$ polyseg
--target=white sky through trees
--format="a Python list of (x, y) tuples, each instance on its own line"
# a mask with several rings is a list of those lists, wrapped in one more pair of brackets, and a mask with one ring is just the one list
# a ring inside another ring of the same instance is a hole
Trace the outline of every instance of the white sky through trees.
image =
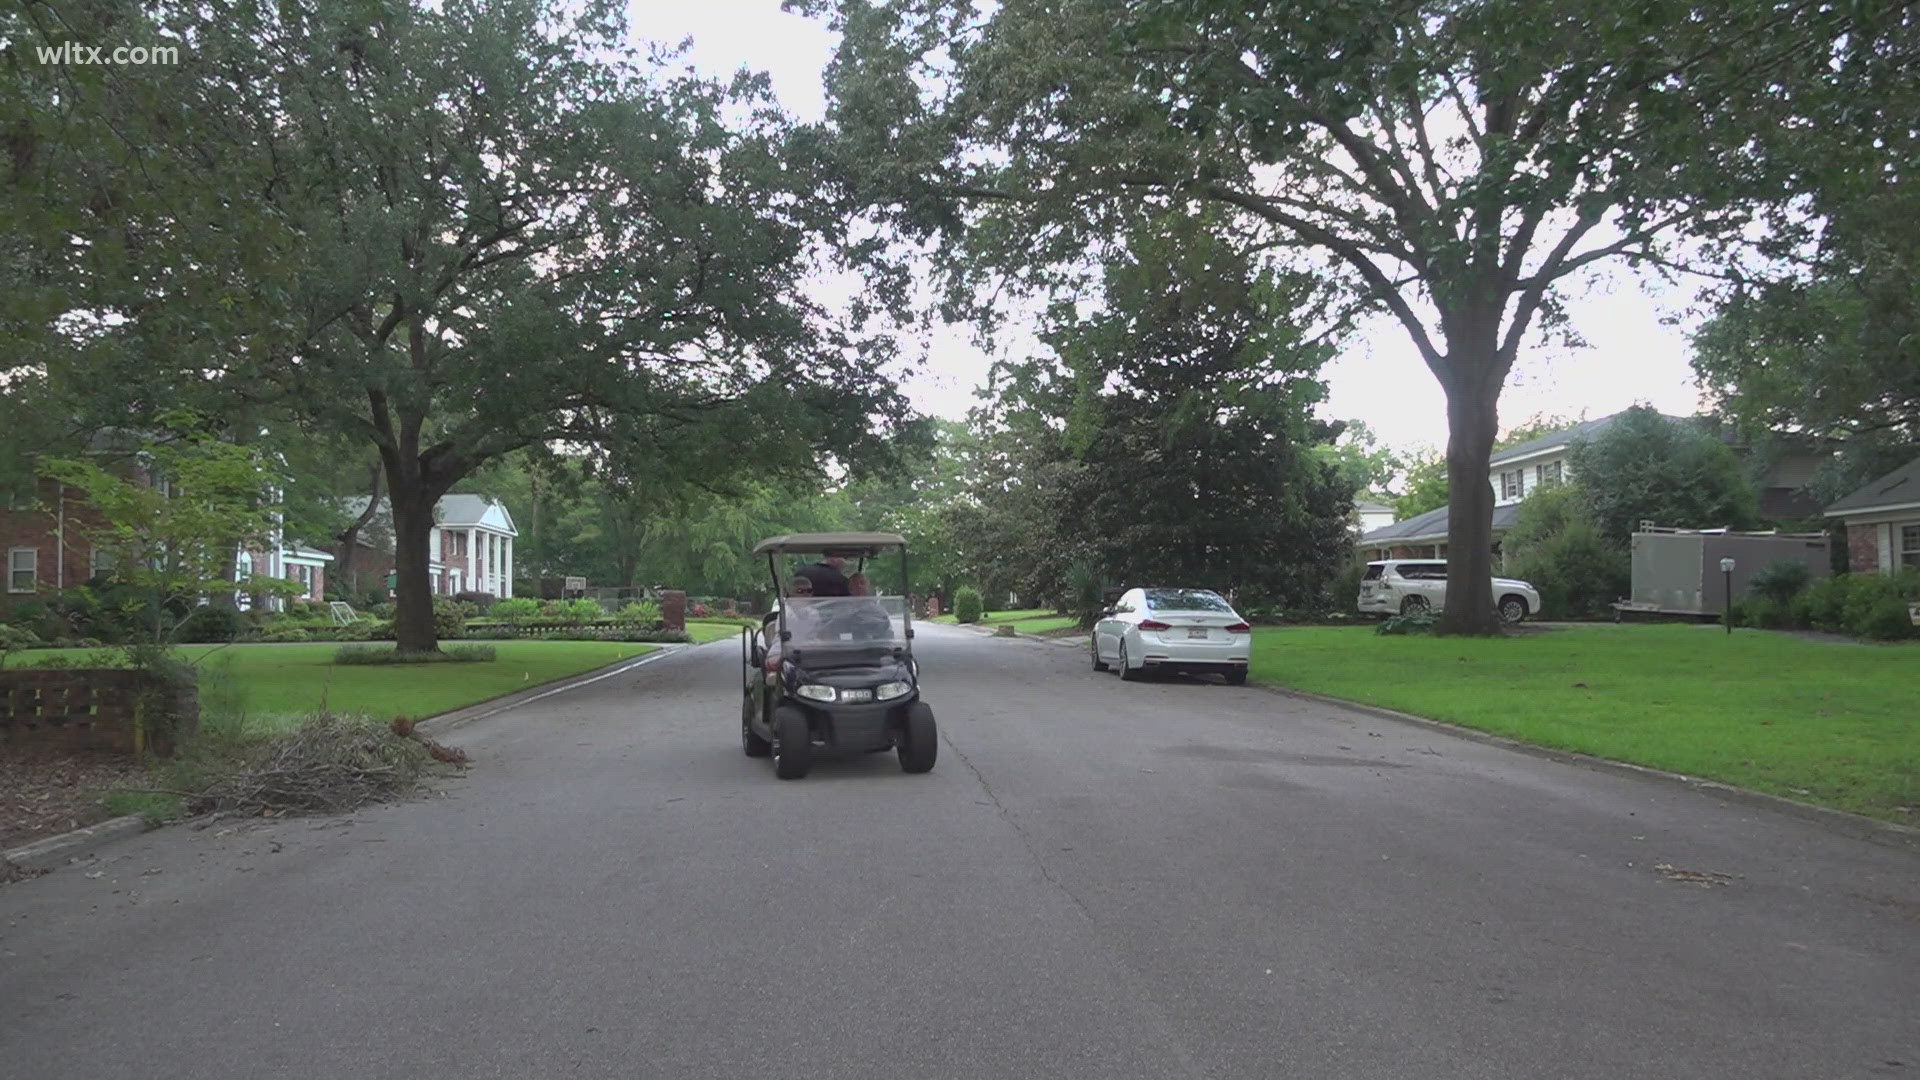
[[(1700, 399), (1688, 362), (1687, 330), (1693, 322), (1664, 326), (1662, 315), (1682, 308), (1689, 297), (1684, 288), (1655, 286), (1658, 296), (1649, 296), (1632, 273), (1619, 264), (1606, 264), (1594, 275), (1565, 282), (1571, 328), (1589, 347), (1581, 349), (1539, 342), (1537, 334), (1523, 347), (1500, 402), (1502, 430), (1540, 414), (1599, 417), (1642, 401), (1672, 415), (1695, 412)], [(692, 38), (688, 61), (706, 75), (726, 76), (742, 67), (767, 72), (784, 107), (806, 120), (821, 118), (825, 105), (820, 76), (836, 42), (823, 23), (780, 11), (780, 0), (630, 0), (630, 25), (636, 38), (669, 42)], [(1323, 413), (1330, 418), (1364, 420), (1389, 446), (1446, 445), (1445, 396), (1397, 321), (1383, 314), (1367, 322), (1323, 373), (1331, 392)], [(973, 390), (983, 381), (993, 358), (971, 345), (968, 328), (956, 327), (928, 341), (929, 367), (906, 381), (905, 390), (917, 408), (956, 419), (977, 403)]]

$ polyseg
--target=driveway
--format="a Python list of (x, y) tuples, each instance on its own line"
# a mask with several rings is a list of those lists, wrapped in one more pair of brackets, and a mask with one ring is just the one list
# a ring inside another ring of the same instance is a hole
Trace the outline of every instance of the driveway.
[(935, 773), (910, 778), (886, 754), (818, 764), (809, 780), (783, 784), (737, 749), (737, 653), (722, 641), (458, 729), (478, 764), (441, 796), (346, 817), (165, 830), (110, 848), (101, 863), (0, 889), (0, 1069), (18, 1077), (1262, 1077), (1864, 1077), (1920, 1075), (1920, 853), (1655, 781), (1599, 772), (1249, 688), (1094, 676), (1078, 650), (927, 626), (919, 637), (926, 691), (946, 738)]

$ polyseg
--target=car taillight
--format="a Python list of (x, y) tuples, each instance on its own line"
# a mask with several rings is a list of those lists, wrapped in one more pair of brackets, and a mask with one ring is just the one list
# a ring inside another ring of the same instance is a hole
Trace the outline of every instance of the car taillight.
[(1243, 633), (1250, 632), (1251, 628), (1250, 624), (1243, 622), (1238, 622), (1225, 627), (1226, 631), (1232, 633)]
[(1144, 620), (1138, 624), (1138, 628), (1142, 630), (1148, 630), (1159, 631), (1171, 629), (1171, 625), (1155, 620)]

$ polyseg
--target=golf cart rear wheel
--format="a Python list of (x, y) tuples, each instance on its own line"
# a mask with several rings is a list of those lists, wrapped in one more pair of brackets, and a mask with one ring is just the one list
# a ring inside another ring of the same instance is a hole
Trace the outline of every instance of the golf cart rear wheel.
[(810, 770), (812, 741), (810, 728), (805, 713), (795, 706), (779, 705), (773, 712), (773, 728), (776, 737), (771, 747), (776, 776), (782, 779), (803, 779)]
[(751, 717), (755, 709), (755, 700), (751, 694), (745, 694), (743, 698), (741, 726), (742, 743), (744, 752), (749, 757), (766, 757), (772, 753), (772, 743), (755, 733), (751, 725)]
[(930, 771), (936, 763), (938, 748), (938, 732), (932, 709), (923, 702), (916, 701), (907, 708), (897, 749), (899, 761), (904, 772), (916, 774)]

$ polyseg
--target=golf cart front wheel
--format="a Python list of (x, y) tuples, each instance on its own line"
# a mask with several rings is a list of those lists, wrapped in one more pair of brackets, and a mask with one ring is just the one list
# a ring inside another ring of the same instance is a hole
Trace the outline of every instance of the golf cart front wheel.
[(802, 779), (810, 772), (812, 739), (810, 728), (805, 714), (799, 708), (789, 705), (781, 705), (775, 708), (773, 715), (773, 727), (776, 738), (771, 747), (776, 776), (782, 779)]
[(938, 750), (938, 735), (936, 722), (931, 708), (923, 702), (917, 701), (907, 707), (897, 748), (899, 761), (903, 771), (912, 774), (928, 772), (935, 766)]

